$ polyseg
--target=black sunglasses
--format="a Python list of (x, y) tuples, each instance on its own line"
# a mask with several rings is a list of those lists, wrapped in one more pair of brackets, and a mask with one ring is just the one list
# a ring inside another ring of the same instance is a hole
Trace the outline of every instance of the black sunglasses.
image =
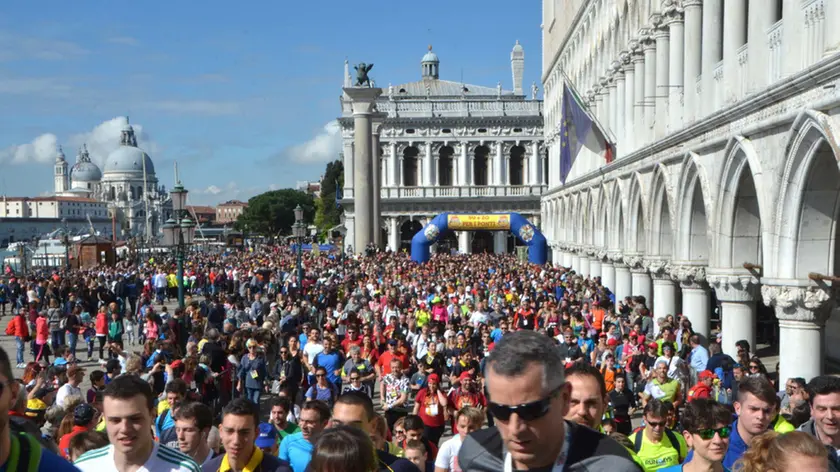
[(731, 426), (726, 426), (716, 429), (711, 428), (703, 429), (699, 430), (693, 433), (700, 436), (704, 440), (708, 440), (713, 439), (716, 433), (723, 439), (729, 438), (731, 434)]
[(558, 395), (563, 386), (561, 385), (544, 398), (533, 402), (513, 406), (497, 404), (493, 402), (489, 402), (488, 409), (493, 416), (501, 421), (508, 421), (513, 413), (517, 414), (522, 421), (534, 421), (546, 415), (550, 409), (551, 400)]

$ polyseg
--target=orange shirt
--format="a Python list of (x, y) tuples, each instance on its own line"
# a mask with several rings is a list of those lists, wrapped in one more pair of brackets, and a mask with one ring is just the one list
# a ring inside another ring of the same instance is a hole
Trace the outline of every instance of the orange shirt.
[(601, 373), (604, 378), (606, 386), (607, 392), (611, 392), (615, 387), (616, 369), (609, 369), (606, 367), (601, 367)]
[(78, 426), (74, 425), (70, 433), (62, 436), (58, 444), (58, 448), (60, 453), (63, 458), (70, 460), (69, 450), (70, 442), (73, 437), (82, 432), (90, 430), (90, 428), (86, 426)]
[(605, 310), (601, 308), (595, 308), (590, 310), (593, 316), (593, 328), (599, 331), (601, 331), (603, 327), (603, 321), (605, 317)]

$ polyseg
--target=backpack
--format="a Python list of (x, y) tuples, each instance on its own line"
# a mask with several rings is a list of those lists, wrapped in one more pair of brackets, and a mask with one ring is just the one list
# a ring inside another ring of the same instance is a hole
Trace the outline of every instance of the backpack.
[[(42, 447), (38, 440), (26, 433), (19, 432), (9, 435), (12, 442), (11, 451), (6, 464), (6, 470), (11, 470), (23, 472), (37, 472), (39, 468), (42, 454)], [(17, 454), (14, 453), (17, 448)]]
[[(678, 464), (681, 464), (685, 458), (683, 457), (679, 442), (674, 432), (666, 428), (665, 431), (665, 435), (673, 448), (676, 449), (678, 456)], [(641, 451), (643, 436), (644, 433), (642, 428), (636, 434), (634, 442), (634, 450), (637, 454)]]

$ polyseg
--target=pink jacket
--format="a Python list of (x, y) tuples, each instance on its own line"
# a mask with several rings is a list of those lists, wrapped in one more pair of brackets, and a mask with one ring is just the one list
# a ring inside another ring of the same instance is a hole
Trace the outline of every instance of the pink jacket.
[(49, 337), (49, 324), (47, 318), (42, 316), (39, 316), (36, 321), (36, 336), (35, 338), (36, 344), (46, 344)]

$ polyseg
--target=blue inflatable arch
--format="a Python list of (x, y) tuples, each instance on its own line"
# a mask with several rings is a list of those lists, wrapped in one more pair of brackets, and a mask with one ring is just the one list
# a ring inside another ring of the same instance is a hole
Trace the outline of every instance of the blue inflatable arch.
[[(492, 216), (509, 219), (509, 231), (529, 248), (529, 262), (542, 265), (547, 262), (547, 241), (543, 234), (523, 216), (517, 213), (505, 213), (501, 214), (472, 214), (478, 216)], [(443, 235), (449, 230), (449, 213), (441, 213), (434, 218), (411, 239), (411, 259), (422, 264), (429, 261), (431, 256), (431, 246)], [(484, 230), (489, 228), (479, 228), (472, 229), (458, 229), (459, 231)]]

